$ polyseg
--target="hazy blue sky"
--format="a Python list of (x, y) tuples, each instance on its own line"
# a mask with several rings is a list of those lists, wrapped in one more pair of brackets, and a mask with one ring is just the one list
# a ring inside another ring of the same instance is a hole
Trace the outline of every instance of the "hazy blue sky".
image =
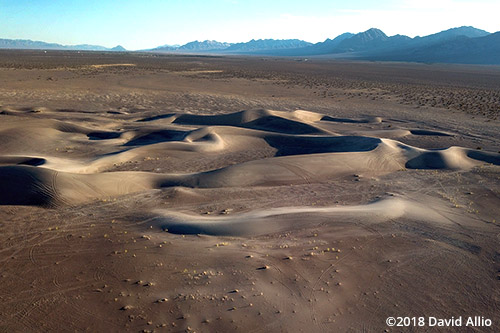
[(0, 0), (0, 38), (40, 40), (65, 44), (96, 44), (110, 47), (120, 44), (129, 49), (143, 49), (165, 44), (183, 44), (190, 41), (212, 39), (228, 42), (239, 42), (262, 38), (297, 38), (312, 42), (322, 41), (345, 32), (356, 33), (376, 26), (391, 36), (398, 33), (411, 36), (424, 35), (463, 25), (471, 25), (491, 32), (500, 31), (500, 0), (381, 0), (377, 1), (357, 0), (342, 1), (330, 0), (307, 0), (303, 1), (285, 0), (139, 0)]

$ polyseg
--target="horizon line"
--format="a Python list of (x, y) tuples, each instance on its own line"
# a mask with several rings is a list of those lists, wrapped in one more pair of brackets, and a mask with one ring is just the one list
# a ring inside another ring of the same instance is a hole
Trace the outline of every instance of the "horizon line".
[[(268, 40), (297, 40), (313, 44), (323, 43), (327, 40), (331, 40), (348, 33), (354, 35), (366, 32), (372, 30), (378, 30), (384, 33), (383, 30), (375, 27), (372, 27), (366, 30), (354, 33), (348, 32), (344, 32), (332, 38), (327, 38), (324, 40), (316, 43), (296, 38), (261, 38), (257, 39), (253, 38), (247, 41), (232, 42), (220, 41), (213, 39), (198, 40), (198, 39), (188, 41), (182, 44), (177, 43), (175, 44), (162, 44), (150, 48), (132, 49), (127, 49), (119, 43), (113, 46), (106, 46), (98, 44), (85, 43), (67, 44), (63, 44), (58, 42), (39, 40), (35, 40), (24, 38), (4, 38), (0, 37), (0, 40), (27, 41), (34, 42), (39, 42), (49, 44), (55, 44), (66, 47), (87, 46), (103, 47), (109, 49), (120, 47), (124, 48), (127, 51), (144, 51), (151, 50), (155, 48), (166, 47), (168, 46), (173, 47), (181, 47), (193, 42), (208, 42), (206, 41), (230, 44), (247, 43), (251, 41)], [(453, 27), (423, 36), (419, 35), (411, 36), (398, 34), (392, 35), (387, 35), (388, 37), (401, 36), (406, 36), (413, 39), (419, 37), (426, 37), (438, 33), (455, 29), (464, 28), (472, 28), (484, 31), (491, 35), (500, 31), (491, 32), (469, 25), (463, 25), (461, 26)]]

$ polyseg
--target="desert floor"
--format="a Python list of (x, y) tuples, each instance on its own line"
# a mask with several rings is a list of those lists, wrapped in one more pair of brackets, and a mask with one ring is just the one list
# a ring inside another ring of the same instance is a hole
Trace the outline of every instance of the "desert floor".
[[(290, 59), (39, 51), (1, 51), (0, 64), (0, 332), (56, 331), (283, 332), (460, 331), (499, 332), (500, 320), (500, 67), (348, 62), (319, 59)], [(393, 316), (452, 318), (478, 316), (492, 320), (492, 327), (424, 328), (387, 327), (385, 318)]]

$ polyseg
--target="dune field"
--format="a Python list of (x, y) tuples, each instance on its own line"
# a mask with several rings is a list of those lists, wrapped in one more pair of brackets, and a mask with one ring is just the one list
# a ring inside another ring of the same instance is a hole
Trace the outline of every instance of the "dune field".
[(346, 62), (318, 59), (287, 59), (48, 51), (1, 51), (0, 60), (0, 332), (56, 331), (131, 332), (397, 332), (411, 329), (388, 327), (385, 318), (397, 316), (450, 318), (480, 316), (492, 320), (492, 326), (457, 328), (452, 331), (498, 332), (500, 323), (500, 71), (499, 67), (446, 65)]

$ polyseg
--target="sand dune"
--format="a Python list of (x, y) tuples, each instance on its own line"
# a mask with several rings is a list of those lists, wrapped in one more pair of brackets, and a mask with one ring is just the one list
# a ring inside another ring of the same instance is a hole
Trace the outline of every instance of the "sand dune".
[[(262, 110), (251, 110), (224, 115), (210, 116), (183, 114), (169, 116), (171, 122), (188, 126), (185, 130), (171, 129), (167, 125), (151, 128), (135, 128), (114, 132), (92, 129), (60, 121), (44, 120), (31, 120), (22, 124), (20, 128), (8, 123), (0, 133), (5, 142), (0, 162), (1, 191), (3, 195), (0, 204), (32, 204), (53, 205), (62, 203), (73, 204), (154, 189), (177, 186), (200, 188), (211, 188), (284, 185), (317, 182), (359, 174), (365, 176), (374, 176), (409, 169), (433, 169), (466, 170), (484, 163), (500, 164), (500, 155), (496, 154), (457, 147), (435, 150), (420, 149), (391, 139), (366, 136), (351, 136), (329, 135), (322, 131), (312, 131), (326, 117), (320, 114), (306, 111), (285, 112)], [(174, 157), (183, 151), (200, 155), (223, 154), (229, 151), (242, 152), (249, 149), (271, 149), (275, 152), (273, 157), (253, 160), (212, 170), (185, 174), (134, 172), (102, 172), (114, 165), (145, 157), (157, 152)], [(83, 144), (92, 152), (103, 151), (97, 155), (81, 158), (61, 157), (47, 154), (45, 150), (61, 140)], [(444, 135), (439, 131), (414, 131), (421, 135)], [(26, 153), (26, 155), (10, 155), (13, 149)], [(36, 152), (43, 153), (38, 155), (28, 155)], [(401, 130), (411, 134), (413, 130)]]
[[(159, 116), (149, 120), (164, 119), (168, 119), (168, 121), (177, 124), (182, 124), (208, 126), (233, 126), (291, 134), (318, 134), (326, 132), (315, 126), (314, 123), (322, 119), (323, 115), (307, 111), (300, 110), (289, 112), (266, 110), (261, 109), (255, 110), (242, 111), (225, 115), (209, 115), (179, 114), (170, 114), (163, 116)], [(149, 119), (142, 119), (139, 121), (144, 121)]]
[(150, 222), (165, 231), (178, 234), (198, 234), (240, 236), (253, 236), (269, 234), (297, 229), (311, 228), (321, 224), (324, 225), (330, 223), (336, 225), (340, 223), (357, 223), (376, 224), (396, 219), (411, 219), (434, 225), (449, 225), (451, 221), (445, 208), (436, 203), (431, 204), (424, 199), (425, 204), (412, 199), (407, 199), (391, 194), (369, 203), (361, 205), (322, 207), (283, 207), (252, 211), (235, 215), (226, 214), (214, 216), (206, 215), (202, 216), (183, 212), (174, 212), (167, 210), (157, 210)]
[(339, 219), (343, 223), (356, 223), (353, 221), (364, 221), (375, 224), (403, 217), (424, 220), (429, 222), (442, 224), (448, 222), (445, 217), (414, 202), (395, 197), (388, 197), (364, 205), (350, 206), (320, 207), (282, 207), (248, 212), (236, 215), (202, 216), (187, 213), (166, 211), (156, 211), (157, 216), (150, 221), (159, 228), (172, 233), (183, 234), (197, 234), (243, 236), (269, 234), (289, 230), (313, 227), (325, 221), (338, 224)]
[(31, 205), (52, 206), (60, 204), (74, 204), (82, 202), (133, 193), (153, 188), (154, 184), (152, 180), (156, 176), (137, 172), (118, 172), (102, 174), (90, 174), (84, 175), (60, 172), (41, 167), (23, 166), (1, 166), (0, 171), (0, 189), (2, 193), (0, 200), (1, 204), (14, 205)]

